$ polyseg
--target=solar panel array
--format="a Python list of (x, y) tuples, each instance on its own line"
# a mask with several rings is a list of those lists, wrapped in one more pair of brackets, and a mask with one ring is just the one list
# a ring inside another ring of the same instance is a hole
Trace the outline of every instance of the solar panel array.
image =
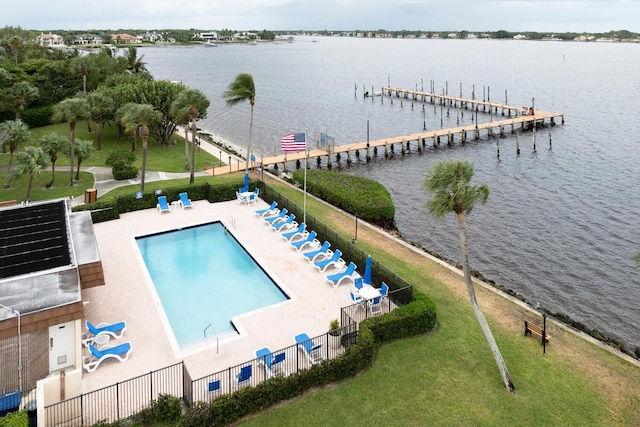
[(70, 265), (71, 261), (67, 229), (66, 214), (66, 206), (63, 200), (55, 203), (37, 204), (17, 208), (0, 210), (0, 279)]

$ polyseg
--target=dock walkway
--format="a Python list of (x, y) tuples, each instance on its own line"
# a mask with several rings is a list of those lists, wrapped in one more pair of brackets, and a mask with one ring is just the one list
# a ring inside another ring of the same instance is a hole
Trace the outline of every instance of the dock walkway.
[[(431, 141), (434, 147), (439, 146), (443, 137), (450, 146), (457, 140), (465, 143), (471, 134), (474, 140), (480, 139), (481, 131), (486, 131), (489, 139), (497, 133), (502, 138), (507, 130), (514, 134), (518, 129), (535, 131), (536, 127), (550, 125), (555, 127), (557, 118), (564, 124), (564, 114), (530, 109), (511, 105), (458, 97), (414, 90), (387, 87), (383, 89), (382, 94), (393, 98), (408, 99), (420, 102), (440, 102), (456, 108), (472, 109), (476, 111), (489, 109), (490, 112), (501, 110), (501, 114), (509, 117), (496, 120), (480, 123), (476, 119), (475, 123), (449, 128), (437, 129), (373, 140), (356, 142), (347, 144), (310, 148), (307, 153), (307, 159), (315, 159), (319, 165), (322, 157), (327, 157), (327, 166), (331, 168), (332, 156), (339, 162), (345, 155), (347, 163), (352, 162), (352, 155), (359, 159), (361, 150), (365, 150), (365, 158), (370, 161), (372, 153), (378, 155), (378, 148), (383, 148), (385, 157), (395, 152), (395, 146), (399, 145), (400, 152), (404, 154), (411, 149), (411, 144), (417, 145), (417, 150), (421, 151), (426, 145), (427, 141)], [(283, 163), (285, 172), (288, 162), (305, 160), (305, 151), (264, 157), (256, 160), (256, 164), (250, 166), (266, 167)], [(214, 176), (244, 170), (246, 161), (240, 161), (235, 164), (212, 168), (207, 171)]]

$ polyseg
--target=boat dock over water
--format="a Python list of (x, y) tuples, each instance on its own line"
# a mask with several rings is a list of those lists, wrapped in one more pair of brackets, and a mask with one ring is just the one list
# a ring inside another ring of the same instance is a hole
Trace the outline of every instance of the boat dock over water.
[[(351, 163), (354, 157), (359, 159), (362, 151), (367, 161), (378, 154), (379, 149), (383, 149), (385, 158), (395, 153), (396, 147), (403, 155), (414, 149), (420, 152), (429, 143), (437, 148), (443, 141), (452, 146), (456, 140), (464, 144), (470, 137), (478, 141), (486, 130), (487, 139), (491, 139), (496, 135), (500, 138), (506, 137), (505, 132), (514, 133), (531, 130), (533, 134), (533, 148), (536, 149), (536, 129), (548, 126), (555, 126), (558, 119), (564, 124), (564, 113), (558, 113), (535, 110), (531, 107), (521, 107), (475, 99), (469, 99), (442, 94), (406, 89), (388, 87), (382, 89), (382, 98), (387, 96), (394, 99), (433, 104), (437, 102), (444, 106), (472, 110), (476, 116), (473, 124), (437, 129), (379, 139), (339, 145), (324, 144), (315, 140), (315, 146), (308, 149), (306, 155), (309, 160), (315, 159), (319, 166), (322, 162), (322, 158), (326, 156), (326, 165), (330, 168), (333, 161), (341, 161), (344, 156), (347, 163)], [(295, 152), (258, 158), (250, 167), (266, 167), (282, 164), (285, 171), (289, 162), (296, 161), (299, 168), (299, 162), (305, 159), (305, 152)], [(207, 169), (213, 176), (245, 170), (246, 161)], [(478, 112), (490, 114), (490, 121), (479, 123), (477, 117)], [(520, 152), (519, 141), (516, 137), (517, 152)], [(494, 120), (499, 114), (505, 118)]]

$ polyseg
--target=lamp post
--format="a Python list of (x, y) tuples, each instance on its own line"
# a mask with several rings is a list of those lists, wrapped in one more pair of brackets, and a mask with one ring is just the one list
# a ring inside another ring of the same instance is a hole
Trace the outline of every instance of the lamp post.
[(17, 321), (18, 343), (18, 371), (19, 383), (20, 391), (22, 391), (22, 357), (21, 334), (21, 315), (19, 311), (14, 308), (10, 307), (0, 304), (0, 306), (8, 311), (17, 315)]

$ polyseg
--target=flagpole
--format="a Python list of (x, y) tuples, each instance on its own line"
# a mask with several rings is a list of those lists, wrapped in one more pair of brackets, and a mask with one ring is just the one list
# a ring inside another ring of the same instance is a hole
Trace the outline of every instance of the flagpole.
[(307, 171), (307, 167), (308, 147), (306, 141), (306, 130), (305, 133), (305, 152), (304, 173), (304, 177), (303, 190), (304, 194), (303, 205), (303, 221), (306, 225), (306, 198), (307, 194), (306, 189)]

